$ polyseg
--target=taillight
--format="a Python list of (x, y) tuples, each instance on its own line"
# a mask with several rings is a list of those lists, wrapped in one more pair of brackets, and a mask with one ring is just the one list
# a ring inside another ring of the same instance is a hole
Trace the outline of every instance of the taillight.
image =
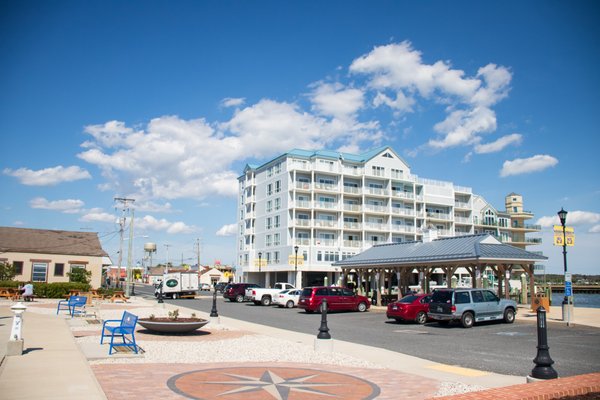
[(452, 305), (450, 309), (452, 313), (456, 312), (456, 306), (454, 305)]
[(254, 290), (252, 290), (252, 295), (255, 295), (256, 293), (256, 291)]

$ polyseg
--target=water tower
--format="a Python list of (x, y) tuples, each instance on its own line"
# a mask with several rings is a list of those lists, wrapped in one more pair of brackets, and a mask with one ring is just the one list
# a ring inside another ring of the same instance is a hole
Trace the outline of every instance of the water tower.
[[(151, 269), (152, 265), (152, 254), (155, 253), (157, 248), (155, 243), (149, 242), (144, 244), (144, 251), (147, 252), (150, 260), (149, 268), (150, 267)], [(147, 271), (146, 269), (145, 274), (148, 275), (148, 270)]]

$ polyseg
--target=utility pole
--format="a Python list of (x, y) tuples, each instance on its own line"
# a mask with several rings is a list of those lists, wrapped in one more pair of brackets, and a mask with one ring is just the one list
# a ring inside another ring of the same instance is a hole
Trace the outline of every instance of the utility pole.
[(124, 227), (126, 220), (125, 212), (129, 210), (128, 203), (134, 203), (135, 199), (115, 197), (114, 200), (116, 202), (120, 202), (122, 205), (122, 212), (121, 217), (119, 220), (120, 230), (119, 228), (120, 236), (120, 247), (118, 261), (118, 271), (117, 282), (116, 287), (122, 287), (121, 280), (120, 282), (122, 266), (123, 243), (124, 239), (123, 237), (124, 231)]
[(169, 248), (173, 246), (169, 244), (165, 244), (166, 250), (167, 251), (166, 256), (166, 260), (165, 269), (164, 273), (168, 273), (169, 267)]
[(201, 267), (200, 262), (200, 238), (197, 238), (196, 242), (196, 246), (197, 262), (198, 270), (199, 272)]
[(129, 226), (129, 232), (128, 255), (127, 267), (126, 284), (126, 289), (125, 293), (127, 297), (131, 297), (131, 283), (133, 270), (132, 269), (132, 250), (134, 235), (133, 237), (134, 217), (134, 211), (132, 208), (130, 212), (131, 214), (131, 220)]

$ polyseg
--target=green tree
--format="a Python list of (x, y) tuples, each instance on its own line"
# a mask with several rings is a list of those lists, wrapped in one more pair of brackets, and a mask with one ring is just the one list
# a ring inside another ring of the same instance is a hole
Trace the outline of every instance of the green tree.
[(0, 263), (0, 281), (8, 281), (13, 280), (15, 276), (15, 272), (14, 267), (12, 264), (4, 262)]
[(74, 268), (72, 271), (67, 273), (70, 282), (75, 282), (89, 284), (91, 280), (92, 272), (87, 270), (83, 268)]

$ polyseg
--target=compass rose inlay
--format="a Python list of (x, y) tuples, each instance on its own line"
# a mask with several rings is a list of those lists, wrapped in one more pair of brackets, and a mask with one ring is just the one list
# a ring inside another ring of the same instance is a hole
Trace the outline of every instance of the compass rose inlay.
[(192, 399), (201, 400), (217, 399), (228, 400), (242, 399), (247, 400), (263, 399), (274, 400), (332, 399), (373, 399), (380, 393), (379, 387), (369, 381), (349, 375), (313, 369), (276, 367), (231, 367), (187, 372), (170, 378), (167, 384), (171, 390)]

